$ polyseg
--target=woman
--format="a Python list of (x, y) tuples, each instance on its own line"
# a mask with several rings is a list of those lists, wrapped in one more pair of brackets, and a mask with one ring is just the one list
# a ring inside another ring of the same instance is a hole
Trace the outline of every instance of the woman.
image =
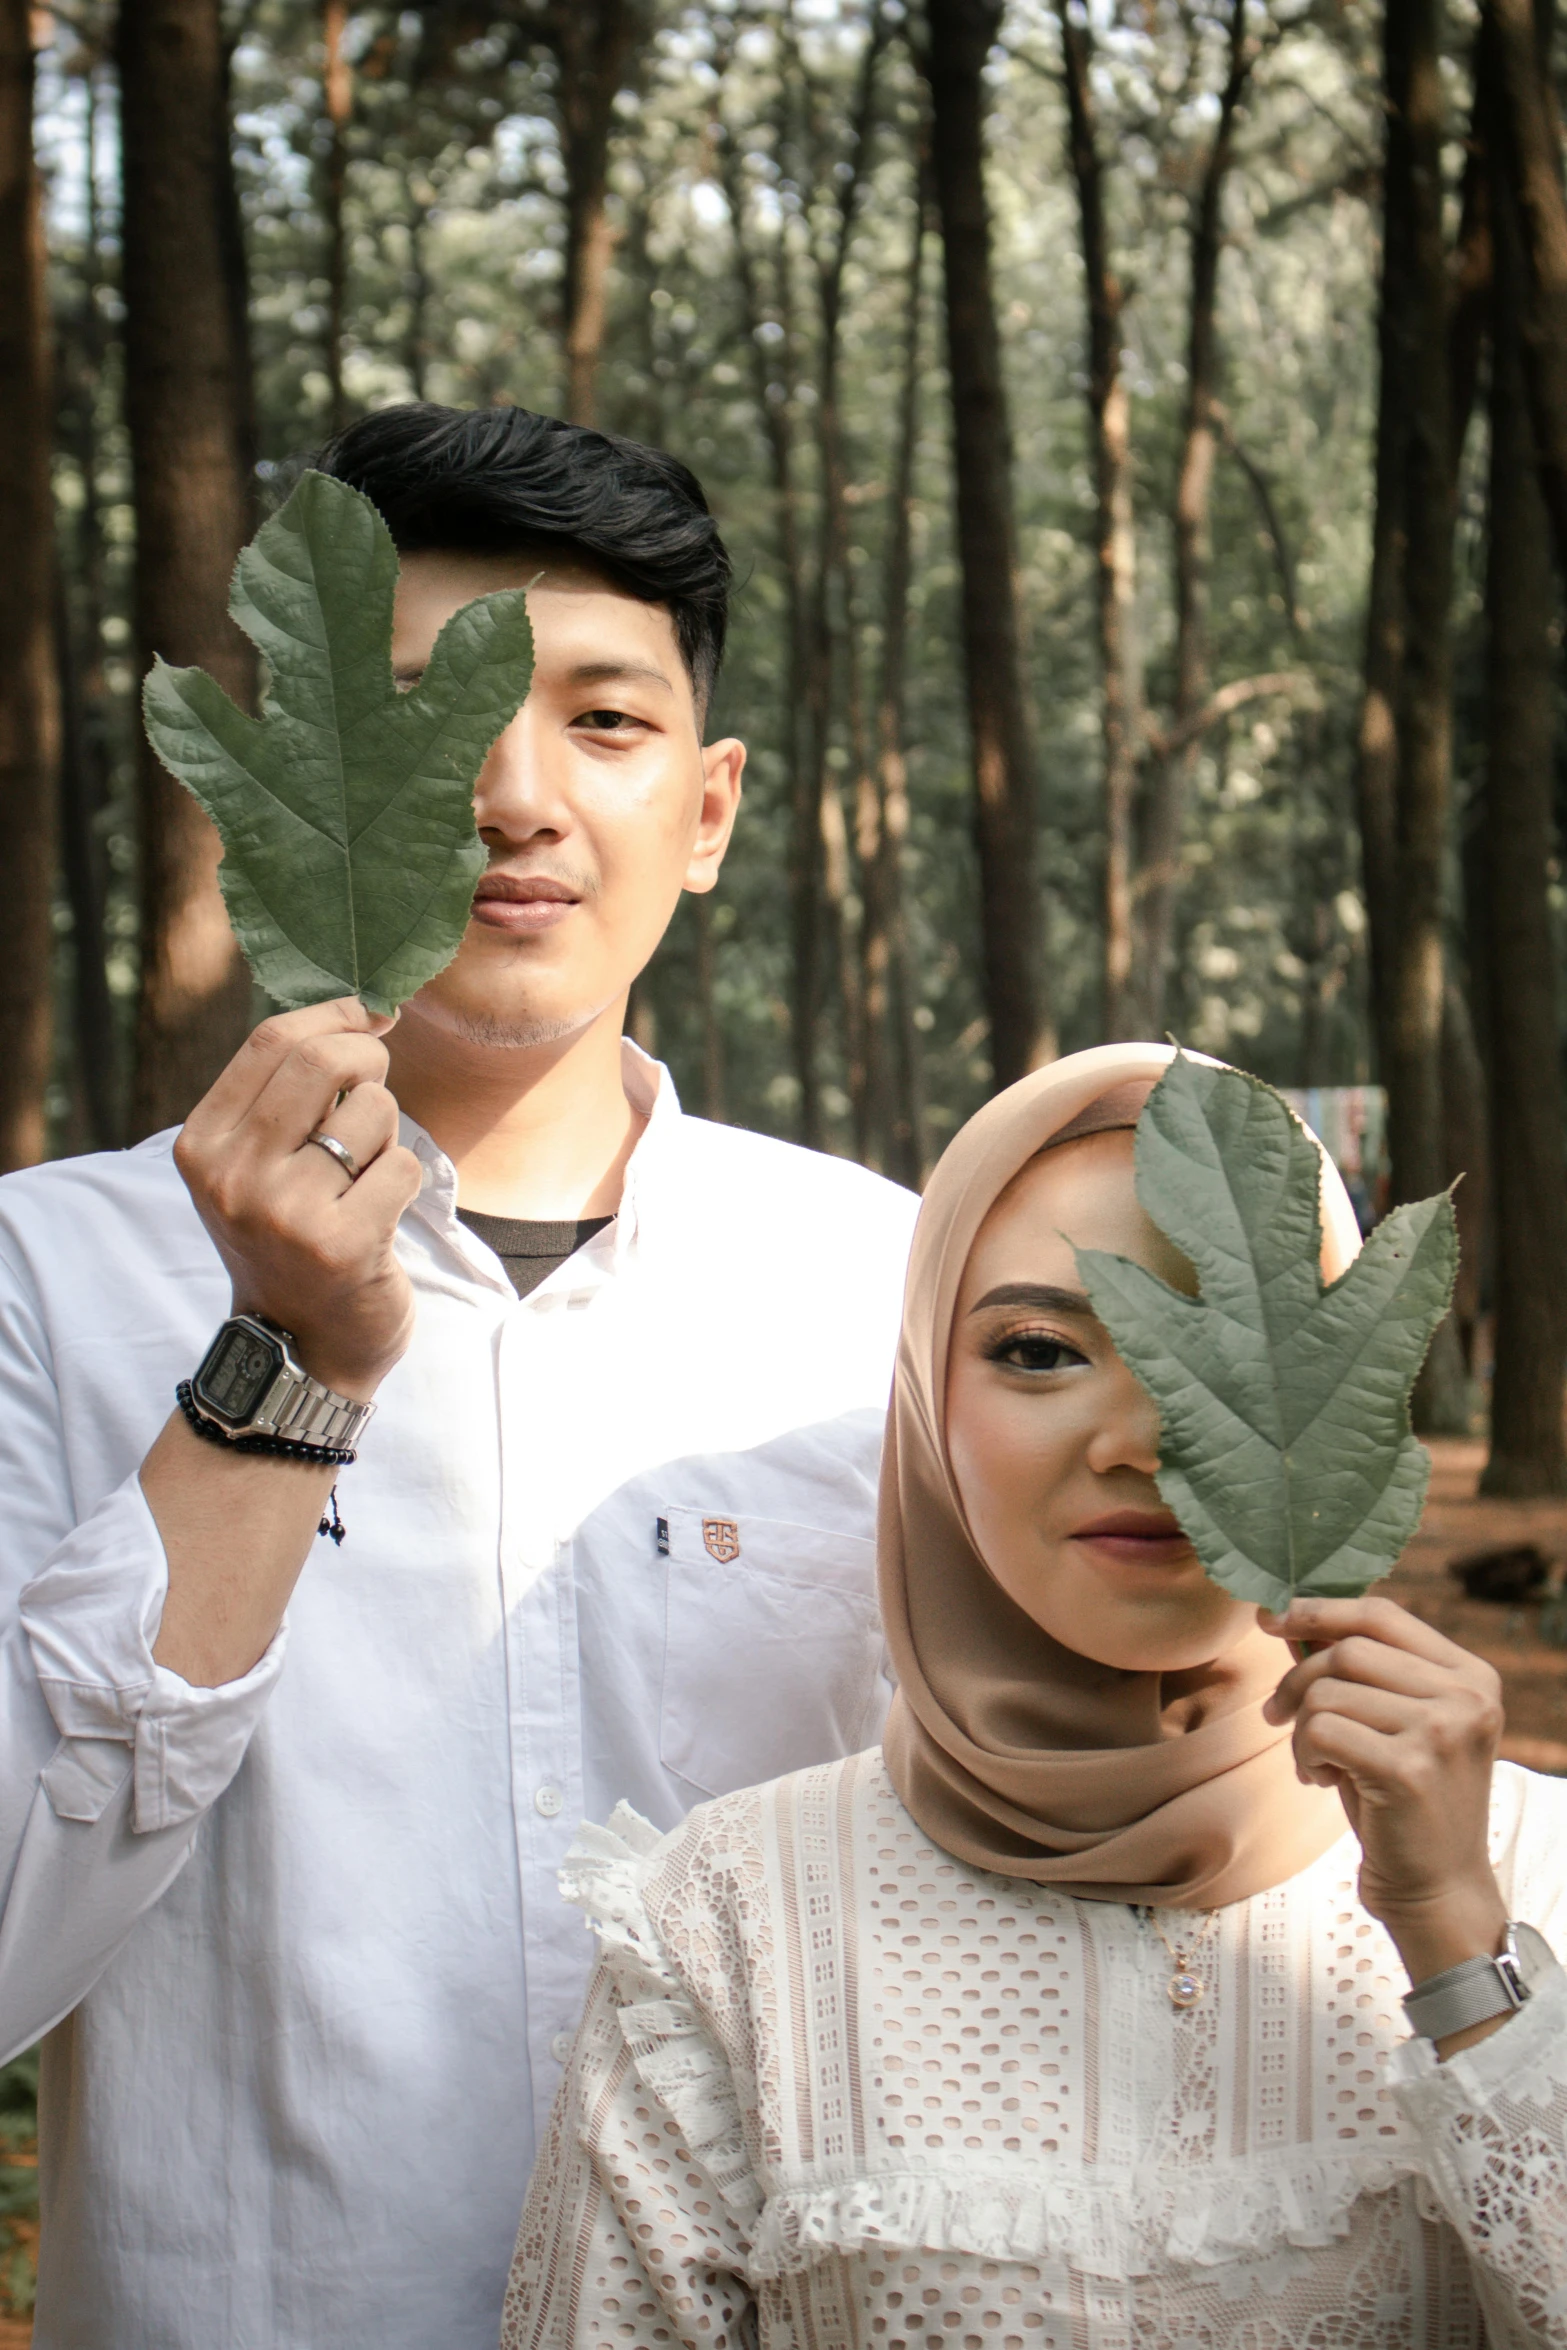
[[(1190, 1271), (1136, 1203), (1131, 1126), (1169, 1054), (1140, 1044), (1079, 1054), (1010, 1088), (959, 1134), (930, 1183), (914, 1245), (881, 1492), (881, 1596), (899, 1688), (883, 1748), (711, 1803), (663, 1841), (624, 1811), (578, 1846), (573, 1894), (598, 1928), (604, 1954), (523, 2219), (502, 2337), (508, 2350), (607, 2343), (709, 2350), (913, 2350), (1407, 2350), (1567, 2342), (1567, 1978), (1539, 1951), (1526, 2004), (1431, 2041), (1409, 2036), (1400, 1994), (1501, 1948), (1512, 1919), (1567, 1936), (1567, 1788), (1493, 1761), (1502, 1718), (1495, 1674), (1385, 1599), (1304, 1602), (1268, 1621), (1209, 1581), (1157, 1493), (1158, 1416), (1087, 1308), (1072, 1244), (1115, 1250), (1190, 1288)], [(1342, 1184), (1322, 1162), (1323, 1272), (1336, 1275), (1359, 1243)]]

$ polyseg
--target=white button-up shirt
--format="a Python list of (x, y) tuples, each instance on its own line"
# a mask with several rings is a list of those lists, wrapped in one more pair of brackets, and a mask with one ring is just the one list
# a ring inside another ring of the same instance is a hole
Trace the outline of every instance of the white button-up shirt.
[(457, 1214), (453, 1167), (406, 1121), (425, 1179), (397, 1240), (417, 1294), (417, 1331), (339, 1488), (346, 1544), (316, 1543), (276, 1641), (243, 1680), (198, 1690), (153, 1662), (167, 1564), (135, 1471), (228, 1306), (227, 1280), (172, 1163), (171, 1139), (23, 1172), (0, 1183), (0, 2042), (13, 2052), (44, 2032), (40, 2350), (492, 2350), (520, 2202), (593, 1953), (554, 1876), (579, 1822), (625, 1798), (663, 1827), (700, 1799), (869, 1742), (886, 1696), (873, 1586), (874, 1487), (913, 1198), (853, 1165), (682, 1116), (668, 1077), (627, 1047), (627, 1093), (651, 1117), (629, 1165), (619, 1218), (524, 1301)]

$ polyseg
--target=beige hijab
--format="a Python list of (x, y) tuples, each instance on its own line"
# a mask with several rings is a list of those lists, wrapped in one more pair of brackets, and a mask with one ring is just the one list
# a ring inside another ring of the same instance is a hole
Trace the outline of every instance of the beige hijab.
[[(879, 1581), (886, 1631), (899, 1685), (884, 1740), (888, 1767), (902, 1800), (933, 1841), (967, 1864), (1068, 1889), (1085, 1898), (1204, 1909), (1236, 1901), (1293, 1877), (1345, 1832), (1337, 1793), (1299, 1784), (1287, 1729), (1267, 1725), (1260, 1708), (1289, 1662), (1279, 1642), (1256, 1629), (1212, 1666), (1176, 1675), (1110, 1669), (1060, 1646), (1003, 1592), (987, 1571), (968, 1528), (947, 1455), (944, 1404), (951, 1325), (966, 1261), (986, 1213), (1017, 1172), (1044, 1147), (1073, 1133), (1133, 1124), (1141, 1101), (1171, 1059), (1170, 1047), (1126, 1043), (1078, 1053), (1024, 1079), (991, 1101), (954, 1139), (930, 1179), (913, 1244), (879, 1501)], [(1335, 1278), (1360, 1246), (1356, 1220), (1341, 1179), (1322, 1155), (1323, 1274)]]

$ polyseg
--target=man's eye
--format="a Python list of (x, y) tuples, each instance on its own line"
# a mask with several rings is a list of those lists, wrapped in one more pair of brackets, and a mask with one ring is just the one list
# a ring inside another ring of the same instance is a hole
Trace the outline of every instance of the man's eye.
[(992, 1360), (1011, 1368), (1033, 1373), (1046, 1373), (1085, 1364), (1087, 1359), (1082, 1352), (1059, 1337), (1050, 1334), (1021, 1332), (1004, 1337), (989, 1350)]
[(595, 710), (580, 714), (574, 723), (579, 726), (592, 731), (626, 731), (637, 723), (629, 714), (613, 709)]

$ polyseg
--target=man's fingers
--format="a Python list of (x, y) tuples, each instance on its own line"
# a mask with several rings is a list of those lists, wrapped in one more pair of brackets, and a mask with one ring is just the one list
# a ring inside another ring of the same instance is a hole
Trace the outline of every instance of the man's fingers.
[(364, 1084), (381, 1086), (388, 1071), (388, 1056), (384, 1043), (364, 1033), (321, 1034), (300, 1043), (281, 1061), (239, 1127), (229, 1135), (226, 1148), (248, 1163), (286, 1159), (297, 1151), (307, 1135), (333, 1116), (339, 1097)]
[[(341, 1144), (362, 1173), (396, 1139), (400, 1119), (395, 1099), (383, 1084), (363, 1082), (356, 1085), (326, 1113), (312, 1130)], [(295, 1167), (301, 1180), (308, 1182), (312, 1196), (334, 1199), (345, 1195), (352, 1177), (342, 1163), (307, 1136), (295, 1154)]]
[(318, 1037), (335, 1034), (385, 1035), (395, 1023), (393, 1017), (370, 1013), (355, 996), (270, 1016), (254, 1030), (191, 1114), (186, 1131), (201, 1140), (232, 1130), (257, 1100), (280, 1065), (296, 1047)]

